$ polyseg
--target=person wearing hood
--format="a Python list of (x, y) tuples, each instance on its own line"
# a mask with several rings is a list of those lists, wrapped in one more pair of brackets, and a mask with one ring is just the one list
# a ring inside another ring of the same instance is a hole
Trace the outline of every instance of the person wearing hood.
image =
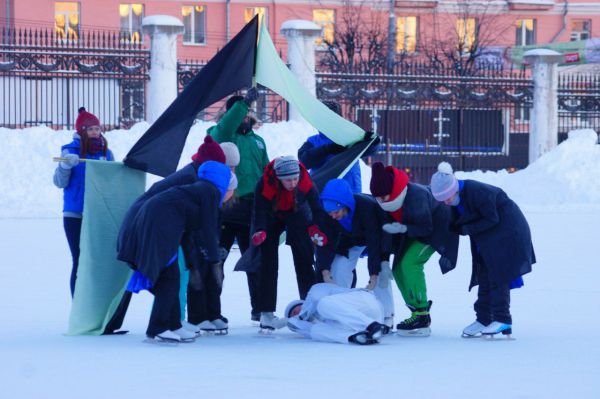
[(345, 179), (333, 179), (326, 184), (320, 196), (323, 208), (329, 216), (323, 220), (319, 220), (318, 224), (322, 229), (329, 239), (327, 245), (316, 248), (316, 266), (326, 283), (334, 283), (342, 287), (351, 288), (353, 277), (353, 272), (362, 253), (366, 248), (368, 256), (369, 283), (366, 288), (374, 293), (378, 300), (382, 303), (384, 311), (384, 323), (389, 326), (393, 326), (394, 302), (390, 280), (393, 279), (389, 263), (384, 257), (389, 258), (389, 253), (391, 249), (391, 237), (380, 228), (384, 224), (385, 213), (372, 196), (354, 193)]
[(462, 235), (469, 236), (472, 256), (472, 273), (469, 290), (478, 284), (478, 293), (474, 308), (477, 319), (463, 330), (463, 337), (473, 337), (498, 334), (510, 335), (512, 331), (512, 317), (510, 311), (510, 289), (523, 286), (522, 275), (531, 272), (532, 266), (536, 261), (528, 222), (516, 203), (500, 188), (473, 180), (457, 180), (450, 165), (446, 162), (441, 162), (431, 179), (431, 189), (435, 199), (452, 207), (452, 229)]
[(327, 238), (313, 222), (323, 211), (319, 202), (319, 195), (305, 167), (292, 156), (281, 156), (268, 164), (262, 178), (256, 186), (255, 195), (251, 242), (253, 246), (260, 247), (261, 254), (260, 259), (258, 301), (258, 309), (261, 313), (260, 318), (261, 329), (277, 329), (285, 326), (285, 319), (279, 319), (275, 315), (277, 297), (278, 257), (279, 236), (286, 230), (286, 243), (291, 246), (300, 298), (305, 298), (308, 291), (315, 282), (315, 273), (313, 267), (314, 250), (311, 241), (318, 246), (327, 244)]
[(383, 335), (389, 332), (389, 328), (383, 324), (383, 308), (372, 292), (361, 289), (352, 289), (329, 283), (319, 283), (312, 286), (305, 300), (297, 300), (290, 302), (286, 308), (285, 313), (288, 328), (292, 331), (317, 341), (340, 343), (351, 343), (361, 345), (367, 345), (376, 344)]
[(174, 265), (177, 260), (178, 248), (186, 232), (202, 230), (206, 252), (205, 257), (208, 262), (216, 263), (220, 262), (218, 240), (218, 212), (222, 202), (227, 200), (234, 192), (228, 190), (231, 179), (231, 171), (225, 164), (213, 161), (206, 161), (198, 169), (198, 181), (191, 184), (176, 186), (155, 195), (142, 204), (137, 213), (130, 222), (131, 226), (123, 225), (120, 229), (127, 229), (129, 233), (124, 236), (119, 248), (117, 258), (126, 263), (136, 271), (129, 284), (128, 289), (134, 292), (148, 288), (155, 298), (146, 335), (150, 338), (165, 341), (190, 342), (194, 340), (194, 333), (182, 328), (179, 298), (179, 268)]
[(107, 139), (103, 136), (99, 119), (81, 106), (75, 124), (76, 131), (73, 136), (73, 141), (61, 147), (61, 157), (65, 159), (60, 161), (54, 173), (53, 180), (56, 187), (63, 189), (63, 224), (72, 258), (72, 268), (70, 278), (70, 289), (72, 298), (74, 296), (80, 250), (80, 240), (83, 212), (83, 206), (85, 187), (85, 162), (80, 162), (81, 159), (103, 160), (114, 161), (113, 153), (108, 149)]
[(449, 230), (451, 214), (449, 207), (436, 201), (427, 187), (410, 182), (406, 173), (392, 166), (385, 167), (380, 161), (372, 165), (371, 192), (385, 212), (387, 220), (382, 227), (384, 231), (393, 235), (393, 244), (394, 260), (392, 270), (394, 278), (406, 304), (412, 315), (397, 325), (398, 334), (405, 336), (429, 336), (431, 323), (430, 310), (432, 301), (428, 300), (424, 270), (424, 265), (436, 250), (440, 255), (439, 263), (443, 274), (454, 268), (457, 260), (459, 235)]
[[(257, 88), (250, 88), (244, 96), (234, 95), (227, 100), (225, 113), (216, 125), (208, 129), (207, 133), (219, 143), (229, 142), (234, 143), (239, 151), (239, 161), (236, 167), (236, 174), (238, 178), (238, 186), (234, 200), (223, 209), (221, 236), (221, 245), (229, 252), (234, 242), (237, 241), (241, 254), (245, 253), (249, 246), (250, 228), (254, 197), (254, 190), (263, 173), (264, 169), (269, 162), (265, 141), (252, 130), (257, 122), (256, 118), (249, 112), (249, 108), (258, 96)], [(258, 276), (252, 272), (246, 272), (251, 308), (251, 320), (258, 321), (260, 316), (257, 303)]]

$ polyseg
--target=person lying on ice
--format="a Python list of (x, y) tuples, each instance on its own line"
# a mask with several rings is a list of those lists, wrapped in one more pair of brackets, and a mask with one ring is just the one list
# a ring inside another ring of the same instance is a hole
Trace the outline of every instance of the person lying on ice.
[(381, 259), (384, 251), (389, 258), (391, 243), (390, 236), (381, 229), (385, 219), (384, 212), (373, 197), (365, 194), (353, 193), (347, 181), (342, 179), (333, 179), (326, 184), (320, 196), (323, 208), (330, 216), (317, 222), (328, 238), (328, 245), (316, 248), (316, 268), (322, 275), (324, 282), (334, 283), (342, 287), (351, 288), (353, 277), (353, 272), (362, 253), (366, 248), (368, 255), (368, 267), (370, 279), (366, 288), (373, 291), (378, 300), (382, 303), (384, 310), (384, 324), (393, 327), (394, 302), (390, 281), (393, 277), (388, 261)]
[(429, 336), (431, 320), (429, 312), (432, 302), (428, 301), (425, 280), (424, 265), (436, 250), (441, 256), (439, 263), (443, 274), (453, 269), (457, 259), (459, 236), (449, 230), (451, 211), (449, 207), (436, 201), (427, 187), (409, 182), (408, 176), (402, 171), (392, 166), (385, 167), (380, 161), (372, 165), (371, 191), (386, 214), (387, 221), (383, 226), (384, 230), (393, 235), (394, 261), (392, 271), (397, 285), (407, 306), (411, 311), (411, 316), (397, 325), (398, 334), (406, 336)]
[(390, 330), (383, 323), (383, 307), (372, 292), (364, 289), (354, 289), (342, 287), (329, 283), (318, 283), (311, 288), (305, 300), (292, 301), (286, 308), (287, 325), (289, 329), (306, 337), (319, 341), (341, 343), (353, 343), (361, 345), (368, 345), (378, 343), (380, 338)]
[(260, 259), (258, 301), (261, 329), (277, 329), (285, 326), (285, 320), (277, 318), (274, 314), (276, 308), (277, 292), (279, 236), (286, 230), (286, 243), (291, 246), (300, 299), (305, 298), (308, 291), (315, 282), (315, 272), (313, 268), (314, 251), (311, 239), (317, 245), (327, 244), (327, 238), (313, 223), (313, 218), (323, 212), (319, 200), (319, 195), (305, 167), (292, 156), (282, 156), (270, 162), (265, 169), (263, 176), (256, 186), (252, 227), (251, 244), (260, 247)]
[(147, 289), (154, 294), (155, 298), (146, 335), (159, 340), (189, 342), (193, 341), (195, 334), (182, 328), (179, 299), (180, 273), (176, 264), (178, 248), (185, 232), (202, 229), (205, 236), (203, 241), (207, 252), (206, 256), (207, 262), (219, 262), (218, 229), (218, 211), (222, 202), (234, 193), (227, 191), (232, 175), (230, 169), (225, 164), (213, 161), (207, 161), (201, 165), (198, 171), (199, 180), (195, 183), (171, 188), (154, 196), (144, 203), (131, 221), (132, 226), (122, 226), (121, 229), (127, 229), (130, 233), (124, 236), (117, 257), (136, 271), (127, 289), (137, 293), (142, 289)]
[(452, 221), (451, 228), (460, 234), (469, 236), (471, 245), (472, 263), (472, 274), (469, 289), (479, 284), (477, 300), (474, 305), (476, 320), (463, 330), (463, 337), (471, 337), (501, 333), (509, 336), (512, 332), (512, 318), (510, 312), (510, 288), (520, 288), (523, 284), (521, 276), (530, 272), (536, 260), (531, 238), (531, 234), (528, 222), (516, 203), (511, 200), (504, 191), (497, 187), (472, 180), (457, 180), (450, 165), (443, 161), (438, 167), (438, 171), (431, 177), (431, 187), (434, 198), (452, 207)]

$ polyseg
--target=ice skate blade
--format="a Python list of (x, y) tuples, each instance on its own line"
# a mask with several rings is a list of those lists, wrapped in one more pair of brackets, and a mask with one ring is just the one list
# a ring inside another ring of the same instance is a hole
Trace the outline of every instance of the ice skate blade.
[(260, 327), (258, 332), (260, 336), (261, 335), (268, 336), (272, 335), (275, 330), (274, 328), (268, 327)]
[(422, 328), (411, 330), (405, 330), (397, 329), (396, 333), (398, 336), (407, 337), (429, 337), (431, 334), (431, 330), (428, 326), (427, 328)]
[(482, 334), (480, 333), (475, 334), (471, 335), (463, 333), (462, 333), (461, 337), (465, 339), (477, 339), (482, 338)]
[(211, 336), (209, 335), (218, 336), (227, 335), (228, 333), (228, 329), (218, 329), (214, 330), (203, 330), (203, 335), (206, 336)]
[[(488, 341), (511, 341), (516, 339), (514, 338), (513, 338), (511, 334), (506, 334), (497, 333), (493, 334), (482, 334), (483, 340)], [(500, 336), (496, 335), (500, 334)]]
[(178, 346), (180, 342), (179, 341), (162, 339), (151, 338), (147, 338), (141, 342), (145, 343), (160, 346), (170, 347), (174, 347)]

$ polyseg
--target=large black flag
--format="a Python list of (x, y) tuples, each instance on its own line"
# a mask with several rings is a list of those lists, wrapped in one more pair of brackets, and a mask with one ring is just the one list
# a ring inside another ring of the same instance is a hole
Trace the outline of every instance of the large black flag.
[(210, 60), (146, 132), (131, 149), (123, 161), (127, 166), (164, 177), (175, 172), (190, 129), (197, 114), (203, 109), (230, 94), (238, 90), (251, 85), (255, 67), (256, 47), (258, 28), (258, 16), (255, 16), (229, 43)]

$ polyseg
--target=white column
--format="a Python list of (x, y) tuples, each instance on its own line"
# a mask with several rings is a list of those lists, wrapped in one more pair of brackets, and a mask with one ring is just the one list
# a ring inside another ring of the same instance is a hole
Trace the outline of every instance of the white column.
[(147, 122), (154, 123), (178, 95), (177, 76), (177, 36), (183, 33), (184, 29), (182, 22), (173, 16), (162, 15), (147, 16), (142, 21), (143, 32), (150, 37), (151, 45), (151, 64), (149, 73), (150, 79), (148, 86), (146, 116)]
[[(315, 65), (315, 39), (319, 37), (321, 33), (321, 28), (313, 22), (305, 20), (288, 20), (283, 23), (279, 32), (288, 40), (288, 62), (290, 65), (290, 70), (306, 89), (315, 96), (316, 94)], [(290, 105), (289, 114), (289, 120), (304, 121), (301, 115)]]
[(563, 56), (559, 53), (555, 51), (546, 49), (536, 49), (524, 52), (524, 60), (531, 66), (534, 84), (533, 105), (530, 120), (529, 155), (529, 162), (530, 164), (546, 153), (550, 151), (557, 146), (558, 128), (558, 63), (563, 60)]

